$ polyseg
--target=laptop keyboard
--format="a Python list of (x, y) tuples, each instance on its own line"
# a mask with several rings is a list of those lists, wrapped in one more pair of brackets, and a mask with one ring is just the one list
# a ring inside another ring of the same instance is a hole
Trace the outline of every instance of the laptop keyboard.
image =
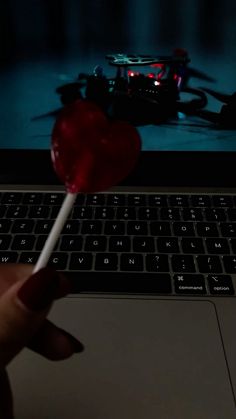
[[(235, 294), (234, 274), (236, 273), (236, 195), (184, 195), (116, 193), (99, 194), (79, 195), (49, 261), (49, 265), (71, 276), (73, 292), (113, 292), (158, 294), (162, 295), (223, 296), (231, 296)], [(35, 264), (42, 249), (63, 201), (64, 193), (2, 192), (0, 203), (0, 263), (26, 263)]]

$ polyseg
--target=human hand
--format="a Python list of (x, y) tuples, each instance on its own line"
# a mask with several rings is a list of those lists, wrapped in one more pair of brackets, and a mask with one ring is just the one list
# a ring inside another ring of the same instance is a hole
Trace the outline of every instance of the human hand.
[(74, 353), (83, 351), (83, 345), (75, 338), (63, 330), (54, 325), (46, 318), (54, 300), (65, 296), (69, 291), (69, 283), (67, 279), (61, 276), (55, 271), (48, 268), (43, 269), (32, 275), (32, 265), (1, 265), (0, 268), (0, 418), (9, 419), (13, 419), (13, 399), (6, 369), (6, 366), (25, 346), (51, 360), (60, 360), (68, 358)]

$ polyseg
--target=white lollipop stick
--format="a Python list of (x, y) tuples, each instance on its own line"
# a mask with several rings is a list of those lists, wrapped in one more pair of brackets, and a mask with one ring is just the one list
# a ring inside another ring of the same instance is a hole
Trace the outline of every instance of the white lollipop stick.
[(72, 208), (76, 198), (76, 193), (67, 193), (57, 217), (55, 221), (48, 237), (43, 248), (38, 260), (34, 268), (33, 273), (37, 272), (37, 271), (46, 266), (57, 241), (65, 223), (70, 212)]

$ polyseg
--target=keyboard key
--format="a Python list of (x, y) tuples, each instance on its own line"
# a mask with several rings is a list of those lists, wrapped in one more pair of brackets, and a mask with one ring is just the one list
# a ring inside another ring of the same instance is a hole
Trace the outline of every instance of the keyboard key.
[(107, 246), (107, 237), (105, 236), (87, 236), (85, 240), (85, 250), (88, 251), (105, 251)]
[(171, 230), (170, 223), (166, 222), (151, 222), (150, 225), (150, 229), (151, 235), (156, 236), (170, 236), (171, 234)]
[(205, 253), (203, 242), (203, 239), (201, 238), (184, 238), (181, 240), (181, 244), (183, 253), (200, 254)]
[(0, 233), (7, 233), (9, 232), (12, 225), (12, 221), (10, 220), (9, 220), (4, 219), (0, 220)]
[(0, 235), (0, 250), (8, 250), (9, 247), (12, 239), (12, 236), (10, 235), (6, 235), (6, 234), (4, 235)]
[(179, 208), (161, 208), (160, 211), (160, 219), (164, 221), (167, 220), (177, 220), (175, 221), (180, 220), (180, 213)]
[(122, 221), (107, 221), (105, 224), (105, 234), (108, 235), (121, 235), (125, 234), (125, 223)]
[(141, 207), (138, 210), (138, 219), (141, 220), (157, 220), (158, 218), (158, 216), (157, 209), (153, 208), (149, 208)]
[(133, 240), (133, 251), (136, 252), (150, 253), (155, 251), (155, 246), (154, 239), (153, 237), (149, 237), (143, 236), (145, 237), (134, 237)]
[(49, 217), (50, 212), (50, 208), (47, 206), (32, 206), (29, 211), (28, 218), (32, 219), (37, 218), (42, 218), (44, 219)]
[(199, 270), (202, 273), (220, 273), (222, 272), (222, 268), (219, 256), (209, 256), (205, 255), (203, 256), (198, 256), (197, 258), (197, 262)]
[(147, 235), (148, 233), (147, 225), (146, 223), (141, 221), (139, 222), (135, 222), (129, 221), (127, 224), (127, 234), (130, 235)]
[(213, 239), (206, 239), (206, 246), (209, 254), (229, 254), (230, 252), (229, 245), (226, 239), (218, 238), (220, 239), (215, 239), (211, 238)]
[(223, 259), (223, 261), (226, 273), (236, 273), (236, 256), (224, 256)]
[(93, 209), (90, 207), (83, 207), (75, 206), (72, 213), (72, 218), (75, 219), (91, 219), (93, 215)]
[(224, 209), (220, 208), (211, 208), (209, 209), (205, 209), (205, 215), (206, 221), (225, 221), (226, 219), (226, 214)]
[(211, 207), (211, 200), (209, 196), (207, 195), (192, 195), (190, 199), (193, 207)]
[(81, 270), (88, 270), (92, 269), (93, 259), (93, 255), (90, 253), (77, 253), (77, 252), (71, 254), (69, 269), (74, 270), (80, 271)]
[(178, 294), (187, 294), (202, 295), (206, 294), (206, 288), (205, 284), (204, 277), (203, 275), (195, 274), (179, 274), (175, 275), (174, 276), (174, 282), (175, 292)]
[(126, 196), (123, 194), (108, 194), (107, 203), (108, 206), (115, 206), (113, 207), (120, 206), (124, 206), (126, 203)]
[(106, 270), (113, 271), (118, 269), (118, 256), (114, 253), (98, 253), (97, 255), (96, 253), (95, 266), (95, 270), (99, 270), (106, 271)]
[(220, 223), (220, 227), (221, 233), (223, 237), (236, 237), (236, 223)]
[(28, 211), (28, 207), (26, 206), (17, 206), (13, 205), (9, 207), (6, 212), (6, 217), (9, 218), (22, 218), (26, 217)]
[(121, 271), (142, 271), (144, 267), (143, 266), (143, 255), (137, 254), (122, 254), (121, 257)]
[(166, 255), (159, 255), (155, 254), (157, 255), (146, 255), (146, 267), (147, 271), (152, 272), (169, 272), (169, 267), (168, 256)]
[(22, 198), (23, 194), (19, 192), (7, 192), (3, 194), (1, 201), (2, 204), (15, 204), (15, 205), (20, 203)]
[(117, 209), (117, 215), (116, 215), (118, 220), (126, 219), (127, 220), (135, 220), (136, 218), (136, 208), (132, 207), (120, 207), (118, 208)]
[(201, 237), (218, 237), (219, 235), (219, 234), (216, 223), (204, 223), (206, 222), (201, 223), (197, 222), (199, 223), (196, 223), (196, 228), (197, 234)]
[(178, 238), (164, 237), (162, 238), (157, 238), (157, 246), (158, 252), (165, 253), (179, 253), (180, 250), (179, 249)]
[(0, 263), (16, 263), (18, 258), (18, 254), (19, 253), (10, 251), (6, 251), (4, 252), (0, 252)]
[(75, 235), (65, 235), (67, 236), (63, 236), (60, 243), (60, 250), (65, 251), (80, 251), (82, 248), (83, 240), (81, 236)]
[(232, 295), (234, 294), (234, 290), (232, 280), (230, 276), (228, 275), (208, 275), (208, 282), (210, 293), (216, 295)]
[(44, 195), (43, 204), (46, 205), (61, 205), (65, 197), (65, 194), (63, 193), (45, 193)]
[(32, 205), (36, 205), (36, 204), (40, 205), (42, 202), (44, 194), (42, 193), (24, 193), (23, 200), (22, 199), (23, 204)]
[(80, 222), (76, 220), (67, 220), (62, 230), (62, 234), (78, 234), (80, 226)]
[(97, 219), (105, 219), (110, 220), (114, 219), (115, 215), (115, 209), (111, 207), (97, 207), (96, 209), (95, 207), (94, 218)]
[(52, 253), (52, 254), (49, 259), (48, 266), (52, 267), (58, 270), (62, 270), (66, 269), (68, 257), (68, 255), (67, 253), (57, 252)]
[(50, 233), (51, 230), (54, 223), (54, 221), (52, 220), (37, 220), (35, 228), (35, 234), (46, 234)]
[(114, 236), (116, 237), (110, 237), (109, 242), (109, 251), (114, 252), (129, 252), (131, 249), (131, 241), (130, 237), (118, 236)]
[(192, 273), (196, 271), (194, 261), (193, 256), (189, 255), (174, 255), (171, 257), (171, 261), (172, 269), (174, 272), (187, 272)]
[(128, 197), (128, 205), (132, 207), (133, 206), (145, 206), (146, 204), (146, 195), (143, 194), (143, 195), (130, 194)]
[(169, 205), (175, 207), (188, 207), (189, 205), (189, 200), (187, 195), (171, 195), (169, 198)]
[(218, 195), (214, 195), (212, 196), (213, 206), (216, 207), (232, 207), (233, 205), (233, 200), (232, 196)]
[(36, 238), (35, 236), (31, 235), (16, 235), (14, 238), (11, 246), (13, 250), (31, 250), (33, 249)]
[(89, 206), (95, 206), (99, 205), (101, 206), (105, 204), (105, 195), (103, 194), (88, 194), (86, 198), (86, 205)]
[(167, 202), (167, 196), (163, 195), (149, 195), (148, 200), (148, 205), (152, 207), (167, 207), (168, 203)]
[(83, 221), (82, 226), (81, 233), (84, 234), (101, 234), (102, 230), (102, 222), (97, 220), (96, 221), (92, 221), (92, 220), (90, 221)]
[(40, 255), (40, 252), (22, 252), (20, 256), (19, 261), (21, 263), (27, 264), (31, 264), (35, 265), (37, 262)]
[(29, 233), (33, 232), (34, 227), (35, 223), (34, 220), (24, 219), (20, 219), (22, 220), (15, 220), (12, 227), (12, 233), (20, 233), (24, 234), (25, 233)]
[(182, 212), (182, 216), (184, 221), (201, 221), (203, 220), (203, 216), (202, 209), (200, 208), (183, 208)]
[(194, 225), (192, 222), (184, 222), (186, 223), (180, 222), (174, 222), (173, 225), (173, 230), (175, 235), (178, 236), (195, 236)]

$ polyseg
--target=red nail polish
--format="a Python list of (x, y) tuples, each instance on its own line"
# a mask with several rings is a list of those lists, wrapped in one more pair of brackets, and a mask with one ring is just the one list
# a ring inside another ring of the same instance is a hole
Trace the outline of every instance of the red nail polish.
[(39, 311), (44, 309), (48, 307), (53, 301), (57, 297), (60, 279), (57, 272), (49, 268), (44, 268), (30, 276), (22, 286), (18, 292), (18, 297), (21, 302), (30, 310), (35, 311)]

